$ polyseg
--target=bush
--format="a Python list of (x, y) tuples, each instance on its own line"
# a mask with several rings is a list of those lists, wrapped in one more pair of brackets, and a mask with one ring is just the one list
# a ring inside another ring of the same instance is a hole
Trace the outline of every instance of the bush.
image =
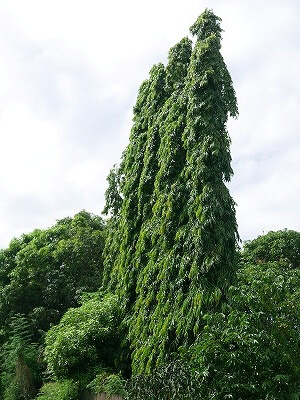
[(84, 374), (98, 366), (101, 367), (113, 367), (114, 361), (119, 348), (120, 337), (119, 333), (120, 313), (119, 303), (117, 297), (112, 295), (101, 296), (100, 294), (96, 293), (78, 308), (69, 309), (62, 318), (59, 324), (51, 328), (46, 335), (46, 339), (45, 358), (47, 362), (49, 371), (56, 379), (78, 379)]
[(47, 383), (42, 387), (38, 396), (36, 400), (78, 400), (78, 384), (70, 380), (66, 380), (61, 382), (53, 382)]
[(114, 374), (110, 374), (106, 372), (99, 373), (94, 380), (86, 387), (91, 390), (95, 393), (100, 393), (102, 392), (106, 394), (108, 398), (114, 395), (118, 395), (123, 397), (127, 397), (127, 393), (125, 389), (125, 381), (118, 375)]

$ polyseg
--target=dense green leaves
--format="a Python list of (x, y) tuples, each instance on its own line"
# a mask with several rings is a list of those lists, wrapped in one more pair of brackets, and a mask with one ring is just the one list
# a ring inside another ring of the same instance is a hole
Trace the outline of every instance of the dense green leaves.
[(129, 145), (124, 153), (119, 172), (121, 177), (120, 184), (123, 199), (121, 211), (112, 222), (110, 235), (108, 239), (105, 254), (106, 273), (105, 280), (112, 290), (118, 289), (119, 294), (128, 301), (133, 302), (135, 295), (135, 286), (138, 267), (134, 261), (134, 250), (143, 220), (151, 213), (151, 207), (154, 179), (157, 166), (156, 153), (160, 139), (158, 135), (156, 120), (156, 114), (164, 102), (165, 96), (165, 68), (161, 63), (151, 69), (149, 78), (141, 85), (134, 111), (133, 126), (131, 132)]
[(271, 231), (265, 235), (260, 236), (256, 240), (248, 241), (244, 244), (243, 257), (243, 261), (255, 264), (261, 264), (267, 262), (277, 262), (288, 267), (293, 268), (300, 266), (300, 233), (292, 230), (284, 230), (275, 232)]
[[(207, 9), (190, 29), (196, 40), (194, 47), (188, 38), (184, 38), (170, 50), (167, 66), (157, 65), (152, 68), (149, 79), (142, 84), (134, 111), (134, 121), (129, 144), (124, 153), (119, 171), (120, 185), (110, 176), (111, 187), (119, 186), (120, 191), (112, 198), (122, 198), (119, 210), (112, 218), (111, 229), (105, 251), (105, 282), (110, 282), (109, 287), (119, 295), (127, 307), (128, 314), (126, 319), (132, 350), (132, 364), (134, 373), (148, 372), (168, 359), (181, 346), (190, 346), (203, 325), (202, 314), (217, 305), (225, 294), (234, 276), (236, 260), (235, 250), (238, 239), (234, 203), (225, 184), (231, 177), (230, 141), (226, 128), (227, 116), (238, 116), (235, 94), (230, 76), (220, 52), (221, 31), (219, 18)], [(113, 208), (109, 195), (106, 209)], [(109, 188), (107, 195), (114, 192)]]
[(284, 268), (277, 263), (266, 263), (265, 265), (247, 266), (238, 272), (238, 284), (230, 289), (229, 300), (222, 313), (213, 313), (207, 314), (205, 328), (194, 345), (190, 349), (192, 364), (197, 371), (202, 382), (200, 398), (207, 399), (215, 398), (252, 399), (291, 399), (300, 396), (299, 386), (300, 380), (299, 356), (300, 352), (300, 269), (292, 270)]
[[(101, 284), (102, 278), (102, 254), (105, 238), (105, 227), (101, 218), (83, 211), (73, 217), (60, 220), (51, 228), (44, 230), (36, 230), (29, 234), (24, 234), (18, 239), (13, 239), (8, 248), (0, 251), (0, 300), (1, 352), (3, 360), (0, 370), (2, 374), (3, 395), (6, 400), (19, 400), (33, 397), (41, 383), (41, 373), (44, 366), (41, 353), (37, 343), (42, 347), (44, 334), (53, 323), (57, 323), (64, 312), (70, 307), (79, 305), (79, 301), (84, 292), (97, 290)], [(20, 326), (26, 326), (26, 335), (17, 333), (12, 327), (12, 321), (17, 321)]]
[(46, 331), (52, 322), (57, 322), (64, 311), (70, 307), (78, 304), (78, 300), (82, 292), (97, 290), (101, 284), (102, 274), (102, 253), (105, 237), (104, 225), (101, 218), (83, 211), (71, 218), (66, 218), (57, 222), (53, 227), (45, 230), (37, 230), (12, 241), (8, 249), (3, 250), (0, 255), (0, 323), (4, 327), (9, 317), (19, 313), (27, 315), (37, 338), (38, 330)]
[(46, 345), (45, 352), (45, 356), (50, 374), (59, 379), (66, 379), (71, 378), (78, 379), (80, 375), (84, 375), (97, 367), (113, 367), (117, 357), (118, 350), (120, 343), (120, 334), (119, 327), (121, 315), (119, 304), (116, 296), (107, 295), (103, 297), (99, 294), (95, 293), (78, 308), (70, 308), (64, 315), (58, 325), (52, 327), (47, 333), (45, 341)]

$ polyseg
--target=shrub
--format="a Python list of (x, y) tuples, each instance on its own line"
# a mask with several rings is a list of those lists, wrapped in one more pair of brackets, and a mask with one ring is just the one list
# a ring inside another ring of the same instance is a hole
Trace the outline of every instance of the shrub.
[(113, 395), (118, 395), (123, 397), (127, 397), (127, 393), (125, 389), (125, 382), (119, 375), (115, 374), (110, 374), (107, 372), (103, 372), (98, 374), (94, 380), (90, 382), (90, 384), (86, 387), (91, 390), (95, 393), (99, 393), (104, 392), (109, 399)]
[(54, 382), (46, 383), (41, 389), (39, 394), (37, 398), (39, 400), (78, 400), (78, 384), (71, 380), (67, 380), (60, 382)]

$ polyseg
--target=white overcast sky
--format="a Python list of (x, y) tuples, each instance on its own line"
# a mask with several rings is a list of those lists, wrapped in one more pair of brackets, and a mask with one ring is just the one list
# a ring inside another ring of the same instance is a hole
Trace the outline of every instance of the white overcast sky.
[(45, 228), (54, 224), (57, 219), (73, 215), (83, 209), (100, 215), (103, 208), (107, 174), (112, 165), (118, 162), (127, 143), (130, 130), (132, 111), (138, 89), (154, 63), (166, 62), (168, 49), (189, 33), (188, 29), (206, 7), (210, 8), (221, 17), (224, 31), (222, 52), (233, 79), (238, 98), (240, 115), (239, 120), (229, 121), (229, 129), (232, 140), (233, 167), (235, 174), (230, 186), (232, 195), (237, 203), (237, 216), (241, 239), (251, 239), (267, 231), (286, 228), (300, 230), (299, 213), (300, 185), (299, 181), (300, 71), (300, 0), (86, 0), (0, 0), (0, 135), (1, 140), (0, 173), (0, 248), (6, 247), (11, 239), (35, 228)]

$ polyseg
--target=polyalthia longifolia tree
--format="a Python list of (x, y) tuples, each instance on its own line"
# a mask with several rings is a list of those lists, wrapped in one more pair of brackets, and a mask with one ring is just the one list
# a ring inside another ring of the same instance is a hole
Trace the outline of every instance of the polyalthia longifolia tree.
[[(143, 82), (140, 88), (136, 104), (134, 108), (133, 126), (131, 131), (130, 142), (123, 155), (121, 164), (118, 170), (112, 169), (108, 178), (109, 187), (106, 193), (106, 202), (105, 213), (112, 212), (110, 231), (105, 252), (105, 264), (104, 285), (108, 285), (112, 289), (123, 295), (127, 302), (133, 302), (135, 298), (135, 285), (137, 272), (134, 267), (133, 262), (135, 255), (135, 246), (139, 235), (142, 222), (151, 201), (153, 182), (155, 176), (156, 164), (155, 152), (158, 147), (159, 138), (156, 121), (158, 112), (165, 100), (165, 68), (161, 63), (151, 69), (149, 79)], [(121, 199), (117, 208), (116, 203), (117, 198)], [(122, 197), (118, 194), (120, 190)]]
[(110, 273), (110, 288), (116, 291), (127, 303), (129, 317), (129, 337), (132, 349), (132, 365), (134, 374), (148, 372), (168, 361), (182, 347), (190, 347), (203, 325), (203, 313), (217, 306), (231, 282), (235, 271), (235, 249), (238, 238), (234, 204), (226, 185), (232, 175), (229, 138), (226, 127), (228, 116), (236, 117), (238, 113), (235, 94), (231, 79), (221, 54), (221, 36), (220, 19), (207, 9), (190, 29), (196, 40), (193, 49), (191, 40), (185, 38), (170, 50), (167, 68), (160, 65), (151, 70), (150, 79), (142, 84), (135, 109), (134, 121), (129, 144), (124, 153), (119, 173), (122, 202), (117, 213), (112, 217), (115, 221), (108, 244), (118, 241), (118, 251), (112, 251), (113, 257), (106, 257), (106, 275)]

